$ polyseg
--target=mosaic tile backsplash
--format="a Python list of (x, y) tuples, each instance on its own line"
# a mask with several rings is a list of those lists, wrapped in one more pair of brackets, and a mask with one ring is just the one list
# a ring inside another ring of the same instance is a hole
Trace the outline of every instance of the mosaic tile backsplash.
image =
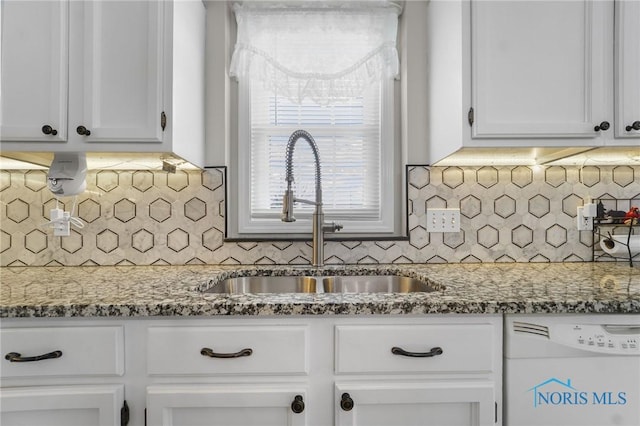
[[(72, 228), (70, 237), (55, 237), (45, 224), (49, 218), (49, 211), (56, 206), (56, 199), (46, 186), (46, 170), (0, 170), (0, 262), (1, 266), (88, 265), (286, 264), (309, 264), (311, 256), (310, 242), (225, 242), (225, 169), (208, 169), (204, 171), (179, 171), (173, 175), (158, 171), (100, 171), (87, 173), (87, 192), (77, 198), (76, 213), (86, 224), (83, 229)], [(408, 169), (408, 216), (409, 240), (328, 242), (325, 248), (326, 264), (334, 264), (591, 261), (592, 232), (575, 230), (576, 207), (583, 204), (583, 198), (622, 198), (640, 201), (640, 166), (586, 167), (480, 167), (474, 168), (413, 166)], [(426, 233), (426, 208), (461, 208), (461, 233)], [(62, 198), (59, 205), (69, 212), (74, 201), (70, 198)]]

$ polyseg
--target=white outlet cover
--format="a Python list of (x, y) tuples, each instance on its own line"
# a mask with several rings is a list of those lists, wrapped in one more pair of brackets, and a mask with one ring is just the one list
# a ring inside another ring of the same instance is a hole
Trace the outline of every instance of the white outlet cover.
[(582, 231), (589, 231), (593, 230), (593, 217), (589, 217), (585, 216), (585, 210), (583, 206), (577, 206), (576, 224), (577, 230)]
[(448, 209), (427, 209), (426, 213), (427, 220), (426, 227), (428, 232), (460, 232), (460, 210), (457, 208), (450, 208)]

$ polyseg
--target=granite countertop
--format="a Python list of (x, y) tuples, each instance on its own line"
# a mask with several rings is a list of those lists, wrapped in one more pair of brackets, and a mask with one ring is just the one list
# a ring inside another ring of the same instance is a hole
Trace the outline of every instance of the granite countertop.
[[(598, 263), (561, 263), (527, 264), (521, 263), (349, 266), (335, 266), (318, 269), (300, 267), (218, 266), (207, 265), (189, 266), (38, 267), (13, 267), (0, 269), (0, 317), (114, 317), (256, 315), (338, 315), (462, 313), (640, 313), (640, 268), (623, 263), (602, 262)], [(229, 277), (262, 274), (289, 275), (350, 275), (387, 274), (412, 276), (429, 282), (436, 291), (426, 293), (388, 294), (215, 294), (201, 292)]]

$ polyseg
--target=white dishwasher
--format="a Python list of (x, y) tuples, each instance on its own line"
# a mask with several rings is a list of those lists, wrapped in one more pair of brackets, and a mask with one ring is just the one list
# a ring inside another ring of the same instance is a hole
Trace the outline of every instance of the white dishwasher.
[(505, 407), (505, 426), (611, 426), (615, 425), (640, 426), (640, 314), (540, 315), (505, 315), (504, 393)]

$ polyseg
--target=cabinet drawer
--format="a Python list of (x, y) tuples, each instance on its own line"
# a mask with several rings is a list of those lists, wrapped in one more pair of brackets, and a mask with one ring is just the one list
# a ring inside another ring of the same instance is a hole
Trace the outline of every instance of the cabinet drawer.
[[(77, 376), (86, 375), (119, 376), (124, 374), (124, 335), (122, 326), (92, 327), (60, 327), (8, 328), (0, 330), (0, 336), (2, 352), (1, 366), (1, 376), (5, 378), (12, 377)], [(15, 362), (8, 361), (8, 354), (20, 354), (20, 356), (14, 355)], [(17, 362), (22, 359), (34, 359), (28, 362)]]
[(148, 332), (148, 352), (147, 357), (148, 375), (204, 375), (255, 374), (308, 374), (308, 329), (304, 326), (255, 326), (251, 327), (241, 326), (207, 327), (188, 326), (190, 327), (149, 327)]
[[(486, 373), (494, 370), (495, 348), (495, 335), (493, 327), (488, 324), (466, 325), (398, 325), (336, 326), (336, 373), (430, 373), (453, 372), (471, 372)], [(431, 356), (409, 356), (412, 354), (431, 354)], [(397, 355), (392, 352), (392, 348), (396, 348)]]

